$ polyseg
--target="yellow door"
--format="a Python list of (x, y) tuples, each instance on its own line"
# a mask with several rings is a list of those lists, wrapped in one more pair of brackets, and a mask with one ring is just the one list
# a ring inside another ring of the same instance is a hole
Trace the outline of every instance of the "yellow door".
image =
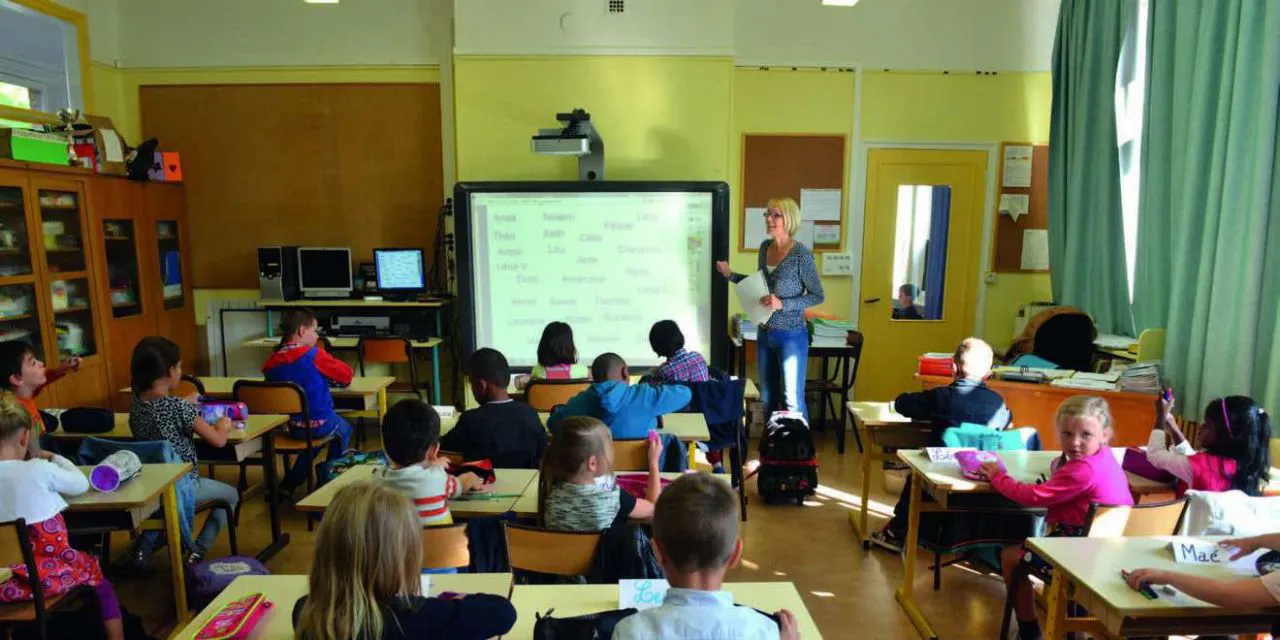
[(920, 384), (913, 379), (919, 355), (928, 352), (952, 352), (958, 343), (973, 332), (984, 203), (984, 179), (989, 156), (986, 151), (903, 149), (876, 149), (869, 151), (859, 327), (866, 339), (855, 392), (859, 399), (873, 401), (890, 400), (903, 391), (919, 390)]

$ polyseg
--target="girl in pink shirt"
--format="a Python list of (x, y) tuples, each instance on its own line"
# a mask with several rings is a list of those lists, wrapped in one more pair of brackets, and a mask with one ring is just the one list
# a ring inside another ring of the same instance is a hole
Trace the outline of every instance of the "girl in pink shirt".
[[(1056, 426), (1063, 455), (1051, 465), (1052, 472), (1047, 481), (1035, 484), (1021, 482), (1008, 475), (995, 463), (985, 463), (982, 470), (997, 491), (1014, 502), (1027, 506), (1048, 508), (1046, 518), (1050, 536), (1084, 536), (1090, 504), (1133, 505), (1125, 474), (1108, 445), (1113, 435), (1111, 414), (1105, 400), (1099, 397), (1077, 396), (1064, 401), (1056, 414)], [(1015, 569), (1028, 552), (1023, 547), (1010, 547), (1002, 553), (1003, 574), (1015, 595), (1014, 604), (1019, 626), (1019, 637), (1025, 639), (1040, 638), (1040, 630), (1036, 617), (1032, 587), (1026, 575), (1015, 576)], [(1038, 559), (1031, 557), (1033, 567)]]
[(1152, 465), (1177, 477), (1177, 494), (1180, 498), (1188, 489), (1200, 491), (1219, 491), (1239, 490), (1251, 496), (1260, 496), (1270, 479), (1270, 446), (1271, 432), (1269, 417), (1262, 407), (1246, 396), (1230, 396), (1214, 400), (1206, 406), (1200, 426), (1196, 431), (1197, 441), (1194, 449), (1179, 428), (1173, 414), (1173, 398), (1170, 390), (1157, 401), (1158, 418), (1148, 443), (1147, 458)]

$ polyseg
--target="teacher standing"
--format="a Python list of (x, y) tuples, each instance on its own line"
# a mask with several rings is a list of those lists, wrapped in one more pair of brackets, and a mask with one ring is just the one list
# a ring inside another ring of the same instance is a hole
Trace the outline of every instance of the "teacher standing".
[[(800, 412), (808, 417), (804, 396), (809, 340), (804, 314), (806, 308), (820, 304), (825, 298), (811, 249), (793, 238), (801, 225), (801, 214), (797, 203), (791, 198), (769, 200), (764, 214), (768, 237), (759, 247), (758, 268), (765, 273), (770, 294), (759, 301), (774, 310), (768, 321), (758, 328), (756, 344), (757, 363), (762, 402), (767, 412), (786, 410)], [(732, 272), (727, 262), (718, 260), (716, 267), (721, 274), (733, 282), (742, 281), (746, 276)]]

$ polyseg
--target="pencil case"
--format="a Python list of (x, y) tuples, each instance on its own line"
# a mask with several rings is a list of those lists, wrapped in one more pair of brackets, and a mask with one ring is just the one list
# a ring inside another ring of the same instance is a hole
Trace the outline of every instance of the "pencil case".
[(195, 640), (246, 640), (265, 614), (274, 607), (262, 593), (254, 593), (220, 607), (204, 625), (195, 636)]
[(248, 417), (247, 405), (243, 402), (223, 401), (203, 401), (200, 406), (202, 416), (205, 421), (212, 424), (224, 417), (236, 423), (244, 423)]
[(955, 459), (959, 465), (963, 476), (968, 479), (975, 480), (986, 480), (981, 468), (982, 464), (989, 461), (996, 462), (1002, 471), (1006, 470), (1002, 460), (995, 453), (986, 451), (960, 451), (955, 453)]
[(1172, 484), (1176, 479), (1173, 475), (1154, 466), (1149, 460), (1145, 451), (1139, 448), (1131, 447), (1125, 449), (1122, 464), (1122, 469), (1149, 480), (1168, 484)]

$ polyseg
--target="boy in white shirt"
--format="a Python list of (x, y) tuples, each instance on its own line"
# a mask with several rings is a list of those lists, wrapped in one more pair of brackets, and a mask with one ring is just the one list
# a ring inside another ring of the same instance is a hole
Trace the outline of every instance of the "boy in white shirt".
[(740, 561), (743, 546), (739, 531), (739, 507), (737, 494), (725, 482), (705, 473), (683, 475), (664, 489), (657, 502), (653, 519), (654, 549), (665, 570), (670, 587), (661, 606), (636, 613), (618, 623), (612, 636), (614, 640), (647, 639), (737, 639), (748, 640), (797, 639), (799, 635), (795, 616), (785, 609), (778, 612), (779, 623), (749, 607), (735, 605), (732, 594), (720, 588), (726, 571)]
[(384, 482), (411, 500), (423, 526), (451, 525), (453, 521), (446, 502), (466, 491), (478, 489), (482, 484), (481, 477), (469, 472), (455, 477), (447, 473), (448, 460), (440, 455), (440, 419), (433, 407), (415, 399), (406, 399), (395, 404), (386, 414), (382, 428), (383, 445), (390, 465), (384, 477)]

